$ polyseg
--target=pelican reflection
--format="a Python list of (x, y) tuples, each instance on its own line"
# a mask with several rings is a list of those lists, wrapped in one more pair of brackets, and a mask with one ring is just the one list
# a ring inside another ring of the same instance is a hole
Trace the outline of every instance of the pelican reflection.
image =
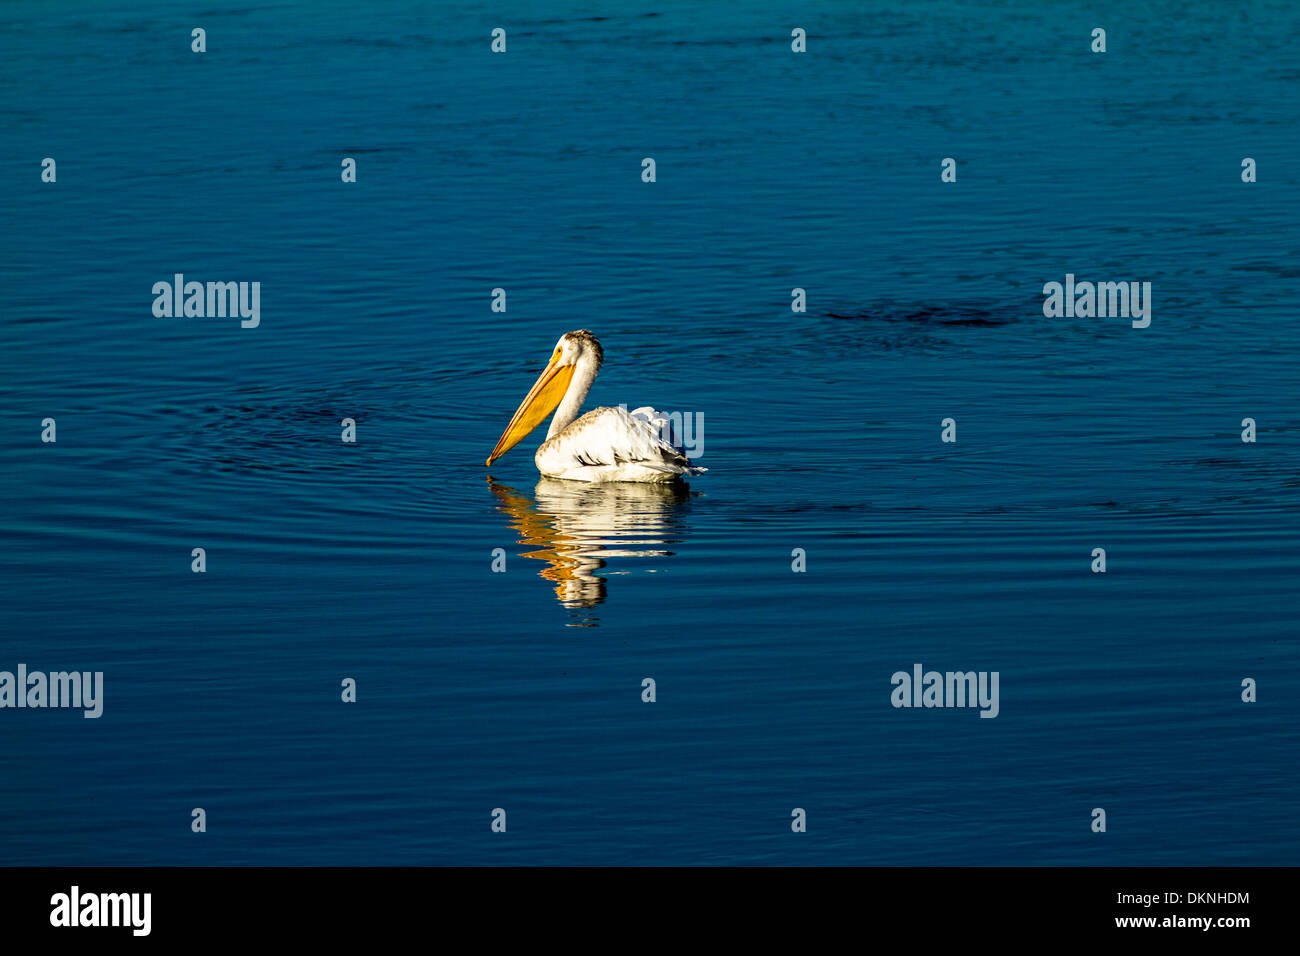
[[(488, 484), (499, 500), (498, 505), (520, 536), (518, 543), (529, 548), (521, 555), (547, 563), (538, 574), (553, 583), (558, 602), (572, 611), (588, 610), (606, 600), (606, 577), (600, 573), (611, 558), (668, 558), (675, 553), (665, 547), (677, 543), (685, 532), (684, 506), (692, 494), (683, 483), (588, 483), (543, 477), (538, 483), (532, 496), (491, 480)], [(595, 618), (580, 618), (571, 623), (595, 627)]]

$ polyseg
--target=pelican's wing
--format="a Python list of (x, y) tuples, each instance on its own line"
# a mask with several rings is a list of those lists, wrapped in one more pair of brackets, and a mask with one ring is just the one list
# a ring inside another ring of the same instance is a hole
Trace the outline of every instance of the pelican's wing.
[(557, 438), (557, 450), (572, 458), (575, 465), (586, 466), (636, 465), (668, 474), (685, 475), (700, 474), (708, 469), (693, 465), (672, 431), (668, 415), (645, 406), (630, 412), (621, 407), (601, 407), (587, 413), (568, 426)]

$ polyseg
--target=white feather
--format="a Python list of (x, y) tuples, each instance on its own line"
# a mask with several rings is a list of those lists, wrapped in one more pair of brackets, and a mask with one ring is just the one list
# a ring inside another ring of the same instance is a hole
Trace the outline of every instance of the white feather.
[(708, 469), (692, 465), (672, 428), (670, 418), (665, 414), (647, 406), (629, 412), (623, 407), (600, 407), (583, 415), (540, 446), (535, 461), (542, 474), (553, 477), (587, 481), (671, 481), (679, 476), (700, 474)]

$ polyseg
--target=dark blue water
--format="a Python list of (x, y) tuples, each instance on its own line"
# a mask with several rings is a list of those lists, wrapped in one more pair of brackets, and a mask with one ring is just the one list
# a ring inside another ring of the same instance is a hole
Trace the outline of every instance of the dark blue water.
[[(1300, 413), (1297, 409), (1300, 14), (1292, 3), (715, 4), (660, 0), (652, 5), (379, 5), (289, 2), (227, 11), (200, 5), (7, 3), (0, 11), (0, 419), (0, 669), (104, 671), (104, 712), (0, 709), (0, 860), (6, 863), (361, 864), (485, 863), (1282, 864), (1297, 860)], [(676, 490), (539, 483), (528, 440), (487, 472), (482, 463), (561, 332), (587, 327), (601, 337), (607, 361), (588, 404), (649, 404), (699, 417), (707, 474)], [(1000, 711), (892, 708), (890, 675), (913, 666), (1000, 673)], [(261, 321), (153, 316), (151, 286), (173, 277), (261, 283)], [(1152, 282), (1152, 321), (1044, 316), (1042, 286), (1065, 278)], [(1109, 30), (1106, 54), (1088, 50), (1095, 26)], [(790, 52), (794, 26), (808, 30), (808, 53)], [(207, 29), (207, 53), (190, 52), (191, 28)], [(357, 159), (357, 183), (340, 182), (342, 157)], [(507, 29), (507, 53), (488, 51), (495, 26)], [(957, 183), (940, 182), (942, 158), (957, 159)], [(207, 810), (207, 833), (191, 833), (192, 808)], [(790, 311), (792, 288), (807, 290), (807, 313)], [(1257, 161), (1258, 183), (1241, 182), (1242, 158)], [(790, 831), (794, 807), (808, 811), (807, 833)], [(495, 807), (508, 811), (507, 833), (490, 832)]]

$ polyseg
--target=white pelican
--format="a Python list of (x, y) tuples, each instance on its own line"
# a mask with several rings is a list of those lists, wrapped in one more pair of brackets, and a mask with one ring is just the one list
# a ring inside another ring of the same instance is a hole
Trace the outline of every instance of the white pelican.
[(592, 482), (622, 481), (655, 482), (672, 481), (682, 475), (696, 475), (708, 470), (692, 464), (670, 429), (668, 416), (647, 406), (628, 412), (625, 408), (599, 407), (578, 418), (579, 411), (603, 361), (603, 350), (592, 332), (578, 329), (561, 335), (545, 368), (515, 413), (486, 463), (488, 467), (530, 433), (555, 409), (546, 439), (536, 451), (535, 463), (543, 476)]

